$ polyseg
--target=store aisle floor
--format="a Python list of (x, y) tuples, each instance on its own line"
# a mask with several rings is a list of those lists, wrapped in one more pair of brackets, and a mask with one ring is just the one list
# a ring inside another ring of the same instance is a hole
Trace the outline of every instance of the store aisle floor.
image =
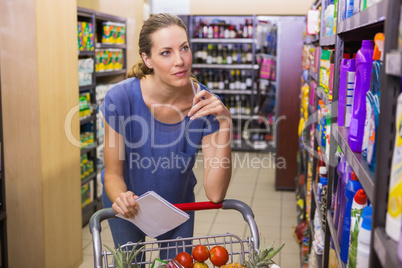
[[(226, 198), (229, 199), (237, 199), (249, 204), (254, 213), (258, 228), (261, 235), (261, 247), (269, 247), (274, 240), (276, 247), (283, 243), (286, 244), (279, 255), (274, 258), (277, 264), (282, 268), (289, 268), (300, 267), (300, 250), (292, 235), (292, 228), (297, 225), (296, 216), (296, 204), (294, 192), (289, 192), (275, 191), (275, 165), (271, 154), (261, 153), (243, 153), (233, 152), (233, 174), (231, 183)], [(194, 236), (201, 236), (223, 234), (227, 232), (236, 234), (242, 238), (247, 238), (250, 234), (247, 226), (240, 213), (235, 211), (213, 210), (208, 211), (200, 211), (196, 212)], [(83, 234), (83, 262), (79, 268), (88, 268), (93, 267), (92, 238), (87, 224), (82, 230)], [(113, 242), (107, 222), (102, 223), (102, 243), (112, 246)], [(196, 195), (196, 201), (207, 201), (201, 180), (199, 181), (195, 189)], [(199, 156), (196, 162), (194, 169), (195, 174), (198, 179), (202, 177), (203, 173), (202, 168), (202, 162)]]

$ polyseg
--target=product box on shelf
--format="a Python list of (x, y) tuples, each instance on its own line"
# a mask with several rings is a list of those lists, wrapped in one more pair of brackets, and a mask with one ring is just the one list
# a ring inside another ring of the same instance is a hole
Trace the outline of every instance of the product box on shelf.
[(81, 191), (82, 207), (83, 208), (87, 205), (91, 203), (93, 199), (93, 186), (94, 184), (92, 179), (91, 181), (81, 187)]
[(94, 33), (93, 24), (89, 22), (82, 21), (78, 21), (77, 25), (78, 35), (78, 46), (80, 51), (93, 51), (94, 49)]

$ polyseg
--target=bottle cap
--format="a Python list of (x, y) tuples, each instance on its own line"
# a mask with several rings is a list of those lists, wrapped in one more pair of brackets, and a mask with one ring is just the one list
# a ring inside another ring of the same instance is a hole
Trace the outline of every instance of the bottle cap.
[(367, 196), (363, 189), (359, 189), (356, 193), (354, 199), (355, 202), (360, 205), (363, 205), (367, 203)]
[(362, 40), (362, 48), (367, 49), (372, 49), (370, 50), (374, 49), (374, 42), (370, 40)]
[(321, 185), (323, 186), (328, 184), (328, 181), (326, 177), (321, 177), (320, 180)]
[(384, 49), (384, 38), (385, 38), (383, 33), (377, 33), (374, 38), (375, 46), (373, 56), (373, 60), (381, 60), (382, 58), (382, 53)]
[(356, 176), (354, 171), (352, 171), (351, 174), (351, 180), (355, 181), (359, 181), (358, 180)]
[(321, 166), (319, 169), (319, 173), (324, 176), (327, 174), (327, 168), (325, 166)]
[(368, 206), (364, 208), (363, 209), (362, 214), (361, 216), (363, 220), (362, 223), (361, 227), (367, 230), (371, 230), (372, 220), (373, 207), (372, 206)]

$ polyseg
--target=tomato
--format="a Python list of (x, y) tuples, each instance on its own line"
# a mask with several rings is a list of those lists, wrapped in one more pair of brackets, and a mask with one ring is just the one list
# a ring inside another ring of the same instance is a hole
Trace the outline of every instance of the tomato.
[(193, 260), (190, 254), (186, 252), (182, 252), (177, 255), (176, 254), (175, 260), (176, 260), (182, 265), (186, 268), (191, 268), (193, 264)]
[(214, 246), (210, 251), (210, 259), (211, 261), (214, 266), (219, 266), (223, 265), (227, 263), (229, 259), (229, 255), (227, 250), (222, 246)]
[(194, 260), (198, 262), (202, 262), (206, 261), (209, 257), (210, 255), (208, 247), (204, 245), (198, 245), (193, 249), (192, 254), (192, 256)]
[(193, 268), (209, 268), (207, 264), (203, 262), (195, 262), (193, 266)]

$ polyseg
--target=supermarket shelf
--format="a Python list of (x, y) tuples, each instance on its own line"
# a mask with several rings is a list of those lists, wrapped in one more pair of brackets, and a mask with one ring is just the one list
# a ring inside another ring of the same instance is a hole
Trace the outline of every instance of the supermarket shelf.
[(315, 42), (319, 41), (319, 35), (317, 34), (315, 35), (307, 35), (305, 39), (304, 38), (304, 43), (307, 44), (311, 44)]
[(329, 99), (328, 95), (327, 95), (322, 87), (317, 87), (316, 93), (319, 98), (323, 101), (326, 106), (328, 106), (332, 103), (331, 102)]
[(94, 88), (96, 85), (94, 84), (89, 84), (91, 85), (79, 86), (79, 92), (87, 91)]
[(327, 210), (327, 219), (328, 225), (331, 235), (333, 244), (334, 244), (335, 251), (338, 263), (338, 267), (346, 268), (346, 266), (342, 260), (341, 261), (340, 252), (340, 246), (338, 242), (338, 239), (337, 230), (335, 230), (335, 227), (333, 223), (333, 219), (330, 210)]
[(91, 174), (81, 181), (81, 185), (85, 185), (86, 184), (95, 178), (96, 178), (97, 173), (95, 172)]
[(248, 90), (233, 90), (225, 89), (221, 90), (217, 89), (210, 89), (213, 93), (218, 94), (237, 94), (248, 95), (255, 94), (256, 91)]
[(275, 59), (278, 57), (276, 56), (264, 53), (256, 53), (256, 56), (259, 57), (270, 59)]
[(78, 51), (78, 55), (81, 56), (95, 56), (95, 52), (94, 50), (92, 51)]
[(315, 81), (318, 83), (319, 82), (318, 79), (318, 73), (309, 72), (309, 76)]
[(370, 170), (366, 161), (362, 157), (361, 153), (356, 153), (351, 150), (348, 144), (348, 128), (338, 127), (337, 124), (332, 124), (331, 129), (333, 131), (333, 135), (340, 148), (341, 148), (344, 154), (360, 182), (368, 197), (370, 201), (374, 201), (374, 173)]
[(226, 69), (255, 69), (255, 70), (259, 69), (259, 65), (257, 64), (251, 65), (253, 64), (193, 64), (192, 67), (195, 68), (207, 68)]
[[(312, 184), (312, 188), (313, 196), (316, 206), (316, 207), (318, 210), (318, 215), (321, 226), (321, 229), (320, 227), (322, 237), (324, 240), (325, 235), (322, 226), (322, 216), (320, 208), (320, 203), (318, 202), (318, 198), (316, 188), (314, 181)], [(315, 212), (314, 213), (315, 215)]]
[(402, 75), (402, 52), (400, 51), (393, 51), (391, 52), (386, 54), (386, 61), (385, 70), (386, 74), (401, 77)]
[(319, 145), (323, 159), (328, 170), (329, 168), (329, 162), (327, 158), (325, 153), (325, 149), (321, 146), (321, 142), (320, 137), (318, 131), (319, 130), (315, 130), (315, 137), (317, 141), (317, 142)]
[(126, 44), (108, 44), (96, 43), (95, 47), (100, 49), (107, 49), (111, 48), (120, 49), (125, 49), (127, 48)]
[(337, 33), (343, 33), (354, 30), (364, 28), (362, 27), (369, 26), (381, 22), (385, 20), (387, 4), (388, 0), (381, 0), (380, 2), (366, 9), (339, 23), (337, 27)]
[(89, 152), (96, 150), (96, 148), (97, 148), (95, 144), (93, 146), (87, 147), (81, 149), (81, 155), (82, 155)]
[(78, 6), (77, 16), (81, 17), (92, 18), (92, 16), (93, 16), (91, 11), (87, 11), (86, 9), (79, 7)]
[(321, 37), (320, 40), (320, 46), (331, 46), (335, 45), (336, 35), (334, 34), (335, 35)]
[[(235, 115), (232, 115), (232, 120), (247, 120), (252, 119), (252, 116), (250, 115), (246, 115), (239, 114)], [(257, 117), (256, 118), (257, 120)]]
[(126, 69), (122, 69), (122, 70), (113, 71), (97, 72), (96, 71), (96, 76), (99, 77), (108, 76), (126, 74)]
[(378, 257), (383, 267), (402, 267), (402, 263), (399, 259), (397, 255), (398, 244), (386, 235), (385, 229), (383, 228), (377, 228), (375, 229), (374, 238), (374, 244), (373, 246)]
[(223, 44), (227, 43), (244, 44), (251, 44), (255, 42), (253, 38), (192, 38), (191, 40), (190, 38), (190, 43), (214, 43)]
[(80, 124), (82, 125), (87, 123), (92, 122), (96, 119), (96, 115), (89, 115), (91, 116), (87, 116), (80, 118)]

